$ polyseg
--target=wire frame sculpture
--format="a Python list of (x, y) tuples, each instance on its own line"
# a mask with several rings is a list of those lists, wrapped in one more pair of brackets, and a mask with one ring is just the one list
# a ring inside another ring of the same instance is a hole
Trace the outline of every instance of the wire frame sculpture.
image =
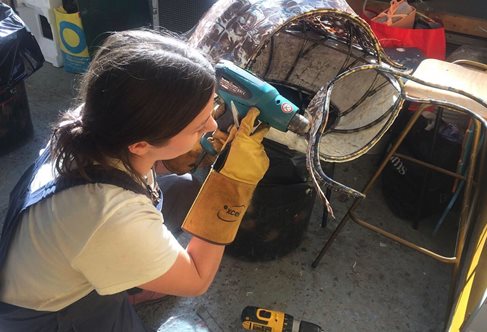
[[(381, 64), (400, 69), (401, 67), (387, 56), (367, 24), (353, 12), (345, 0), (219, 0), (206, 14), (190, 35), (189, 43), (209, 55), (214, 62), (225, 59), (251, 71), (264, 80), (272, 84), (284, 95), (296, 103), (317, 130), (304, 139), (291, 132), (283, 133), (272, 129), (267, 137), (304, 152), (310, 147), (316, 148), (320, 160), (331, 162), (345, 162), (363, 155), (379, 140), (393, 122), (401, 106), (398, 90), (387, 84), (387, 76), (374, 74), (357, 82), (345, 82), (349, 92), (332, 96), (332, 106), (327, 114), (323, 113), (325, 101), (324, 87), (337, 76), (351, 68), (371, 63)], [(363, 196), (358, 192), (334, 181), (324, 173), (319, 163), (311, 162), (309, 171), (317, 185), (324, 185), (336, 190), (341, 190), (355, 197)], [(374, 104), (380, 96), (381, 108)], [(331, 208), (323, 196), (329, 212)]]

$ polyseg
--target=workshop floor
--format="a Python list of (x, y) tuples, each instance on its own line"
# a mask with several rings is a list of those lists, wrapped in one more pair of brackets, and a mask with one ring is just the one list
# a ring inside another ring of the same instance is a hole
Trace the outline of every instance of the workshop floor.
[[(197, 298), (166, 297), (157, 303), (140, 305), (137, 309), (150, 331), (241, 331), (240, 315), (244, 306), (251, 305), (287, 312), (296, 318), (318, 324), (326, 331), (443, 331), (448, 310), (447, 306), (451, 267), (386, 239), (353, 223), (349, 222), (316, 268), (311, 267), (312, 262), (338, 222), (329, 222), (326, 228), (321, 227), (322, 206), (317, 202), (300, 246), (288, 255), (275, 260), (264, 262), (247, 262), (225, 255), (219, 272), (208, 293)], [(34, 130), (34, 137), (25, 144), (0, 158), (0, 215), (2, 222), (6, 211), (8, 194), (23, 171), (35, 157), (39, 149), (46, 143), (51, 124), (72, 101), (77, 77), (47, 63), (26, 82)], [(451, 218), (435, 237), (430, 234), (437, 218), (422, 221), (418, 230), (414, 230), (409, 222), (395, 218), (383, 203), (380, 190), (375, 189), (361, 206), (360, 213), (366, 220), (422, 245), (450, 256), (455, 240), (455, 219)], [(353, 162), (337, 165), (336, 178), (357, 189), (361, 189), (376, 163), (377, 155), (366, 155)], [(331, 202), (339, 221), (352, 201), (334, 194)], [(180, 239), (184, 244), (189, 239), (183, 234)]]

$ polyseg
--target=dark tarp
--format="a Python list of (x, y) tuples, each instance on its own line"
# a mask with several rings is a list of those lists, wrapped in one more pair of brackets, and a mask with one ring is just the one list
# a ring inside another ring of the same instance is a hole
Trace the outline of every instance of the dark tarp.
[(7, 5), (0, 3), (0, 91), (13, 86), (25, 79), (42, 66), (44, 58), (37, 42), (24, 23), (16, 13)]

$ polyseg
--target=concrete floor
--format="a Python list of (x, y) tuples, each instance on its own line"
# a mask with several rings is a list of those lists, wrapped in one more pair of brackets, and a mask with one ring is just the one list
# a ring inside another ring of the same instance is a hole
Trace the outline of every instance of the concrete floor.
[[(447, 304), (451, 270), (448, 266), (384, 238), (353, 223), (348, 223), (316, 268), (311, 267), (312, 262), (338, 222), (329, 222), (326, 228), (321, 227), (322, 206), (317, 201), (307, 230), (299, 247), (288, 255), (275, 260), (264, 262), (247, 262), (225, 255), (219, 272), (209, 291), (204, 295), (197, 298), (185, 298), (167, 297), (157, 303), (141, 305), (136, 308), (150, 331), (241, 331), (240, 315), (244, 306), (251, 305), (287, 312), (296, 318), (316, 323), (326, 331), (442, 331), (448, 310)], [(8, 194), (23, 171), (35, 157), (38, 151), (47, 141), (51, 124), (60, 112), (71, 103), (77, 76), (46, 64), (26, 81), (32, 119), (35, 130), (33, 138), (17, 149), (0, 157), (0, 215), (2, 222), (6, 211)], [(455, 240), (455, 219), (448, 221), (435, 238), (430, 235), (436, 219), (422, 221), (418, 230), (414, 230), (408, 222), (395, 218), (383, 203), (380, 190), (375, 189), (361, 206), (360, 213), (365, 219), (390, 231), (445, 254), (451, 254)], [(377, 155), (366, 155), (357, 160), (337, 166), (336, 178), (357, 189), (361, 189), (377, 160)], [(338, 221), (352, 202), (334, 194), (331, 201)], [(188, 241), (188, 237), (184, 234), (178, 237), (183, 244)]]

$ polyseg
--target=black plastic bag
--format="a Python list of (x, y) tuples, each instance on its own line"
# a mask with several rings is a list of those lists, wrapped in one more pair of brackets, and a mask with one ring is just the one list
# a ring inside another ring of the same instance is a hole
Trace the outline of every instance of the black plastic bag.
[[(454, 184), (454, 178), (448, 175), (430, 170), (420, 165), (393, 155), (382, 173), (382, 190), (386, 204), (397, 217), (407, 220), (417, 220), (429, 217), (444, 210), (452, 195), (452, 188)], [(450, 171), (455, 172), (461, 149), (461, 143), (448, 139), (442, 135), (441, 128), (436, 138), (435, 149), (430, 153), (431, 146), (434, 134), (433, 130), (425, 130), (428, 122), (424, 117), (420, 117), (406, 137), (397, 152), (429, 163)], [(392, 129), (392, 144), (413, 113), (405, 111), (399, 115)], [(425, 185), (424, 194), (421, 201), (419, 201), (423, 185)]]
[(6, 4), (0, 3), (0, 92), (1, 92), (14, 86), (28, 77), (43, 65), (44, 58), (35, 37), (31, 34), (27, 27), (18, 15)]

